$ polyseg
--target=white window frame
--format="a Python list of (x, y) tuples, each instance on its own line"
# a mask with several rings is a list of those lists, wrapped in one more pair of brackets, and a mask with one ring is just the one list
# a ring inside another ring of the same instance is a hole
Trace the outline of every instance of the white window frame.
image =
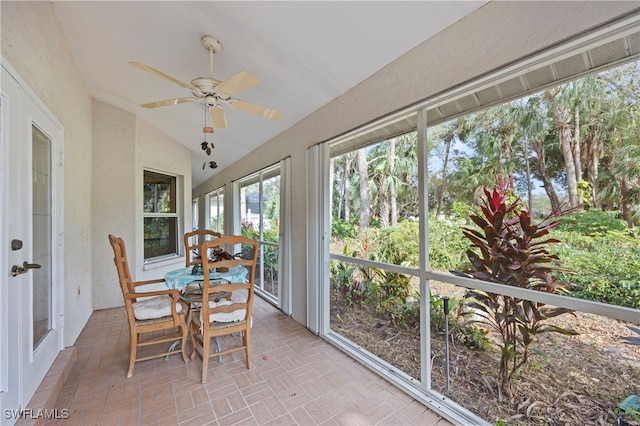
[(149, 257), (150, 258), (144, 257), (144, 263), (147, 264), (159, 262), (169, 259), (175, 258), (180, 256), (181, 248), (182, 245), (180, 236), (182, 227), (181, 222), (181, 203), (179, 177), (174, 174), (164, 172), (146, 168), (143, 171), (143, 195), (144, 193), (144, 186), (146, 179), (147, 173), (151, 173), (172, 178), (174, 187), (174, 203), (175, 207), (174, 212), (166, 213), (149, 213), (144, 211), (144, 194), (143, 197), (143, 210), (142, 214), (143, 218), (143, 224), (142, 228), (143, 236), (143, 257), (144, 255), (144, 245), (145, 241), (144, 234), (144, 220), (148, 218), (175, 218), (175, 249), (173, 253), (169, 253), (161, 256)]

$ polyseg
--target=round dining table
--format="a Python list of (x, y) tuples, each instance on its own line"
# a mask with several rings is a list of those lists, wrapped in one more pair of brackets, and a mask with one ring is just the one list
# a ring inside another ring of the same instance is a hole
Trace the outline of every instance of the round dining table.
[[(204, 281), (204, 274), (192, 274), (193, 267), (185, 267), (170, 271), (165, 274), (165, 281), (167, 286), (171, 289), (181, 289), (190, 283), (196, 281)], [(230, 268), (229, 270), (224, 272), (212, 271), (208, 274), (211, 281), (223, 280), (233, 283), (239, 283), (246, 282), (248, 271), (245, 267), (240, 266), (238, 267)]]

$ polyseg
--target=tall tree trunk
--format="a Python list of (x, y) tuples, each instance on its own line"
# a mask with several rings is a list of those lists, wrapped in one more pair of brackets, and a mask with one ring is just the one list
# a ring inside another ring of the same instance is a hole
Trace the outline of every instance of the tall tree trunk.
[(558, 130), (559, 144), (564, 160), (565, 166), (567, 185), (567, 189), (570, 207), (576, 207), (578, 204), (578, 200), (576, 174), (575, 164), (571, 144), (571, 131), (568, 124), (569, 113), (565, 107), (556, 104), (553, 108), (553, 117)]
[[(501, 162), (500, 160), (500, 165), (502, 177), (507, 179), (510, 188), (514, 188), (514, 180), (513, 173), (510, 166), (511, 160), (512, 146), (510, 142), (510, 138), (511, 134), (510, 129), (503, 127), (500, 132), (501, 138), (501, 143), (503, 150), (500, 154)], [(508, 166), (508, 170), (504, 168), (506, 164)]]
[(575, 167), (576, 180), (579, 181), (583, 180), (583, 172), (581, 156), (581, 151), (580, 128), (580, 117), (579, 108), (576, 108), (574, 115), (575, 127), (574, 132), (573, 155)]
[(345, 172), (343, 177), (344, 181), (344, 201), (345, 205), (344, 210), (344, 219), (346, 223), (350, 222), (350, 207), (351, 203), (350, 192), (350, 182), (349, 177), (351, 173), (353, 158), (352, 154), (350, 153), (345, 156)]
[(592, 188), (592, 198), (595, 207), (599, 208), (603, 207), (601, 201), (597, 196), (599, 189), (598, 179), (599, 167), (599, 163), (604, 151), (604, 144), (602, 139), (600, 136), (600, 129), (597, 129), (589, 138), (587, 142), (587, 176)]
[[(386, 189), (379, 188), (381, 189), (378, 195), (378, 206), (379, 218), (380, 226), (384, 228), (389, 226), (390, 220), (389, 222), (390, 212), (390, 204), (389, 195)], [(384, 183), (381, 184), (384, 185)]]
[(534, 163), (540, 175), (541, 181), (542, 179), (544, 189), (549, 199), (551, 206), (552, 212), (560, 212), (561, 208), (559, 199), (552, 184), (552, 181), (547, 172), (546, 159), (546, 154), (543, 140), (535, 140), (533, 143), (533, 147), (537, 157), (534, 159)]
[(623, 220), (625, 220), (629, 228), (632, 229), (633, 227), (633, 219), (632, 215), (633, 211), (633, 207), (632, 203), (630, 199), (630, 192), (631, 188), (629, 183), (627, 179), (623, 179), (621, 183), (621, 195), (620, 197), (621, 213)]
[(395, 175), (396, 141), (393, 137), (390, 142), (389, 172), (389, 173), (393, 180), (390, 190), (390, 206), (391, 210), (390, 212), (391, 226), (396, 226), (398, 217), (397, 208), (397, 190), (395, 182)]
[(526, 167), (527, 194), (528, 206), (528, 211), (532, 217), (533, 216), (532, 205), (532, 194), (531, 175), (530, 164), (528, 155), (529, 149), (528, 145), (529, 145), (528, 137), (524, 137), (524, 160)]
[(366, 155), (366, 149), (362, 148), (357, 151), (357, 156), (360, 190), (360, 217), (359, 230), (361, 234), (369, 228), (370, 214), (370, 203), (368, 169), (368, 165)]
[(340, 217), (340, 203), (338, 203), (338, 208), (335, 212), (333, 211), (334, 207), (333, 197), (334, 189), (334, 185), (335, 163), (335, 158), (331, 156), (329, 163), (329, 200), (331, 208), (331, 215), (334, 216)]
[(446, 189), (446, 182), (448, 162), (450, 151), (451, 144), (453, 139), (453, 134), (448, 134), (445, 143), (445, 155), (442, 168), (441, 177), (440, 188), (440, 192), (438, 196), (438, 200), (436, 210), (436, 217), (439, 217), (442, 211), (442, 206)]

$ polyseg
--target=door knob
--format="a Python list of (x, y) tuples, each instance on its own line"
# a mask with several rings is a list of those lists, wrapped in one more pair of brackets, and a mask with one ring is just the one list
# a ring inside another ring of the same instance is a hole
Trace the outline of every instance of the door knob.
[(13, 265), (11, 269), (11, 275), (14, 277), (18, 275), (26, 273), (29, 269), (36, 269), (41, 268), (41, 265), (33, 263), (29, 263), (25, 261), (22, 266), (17, 265)]

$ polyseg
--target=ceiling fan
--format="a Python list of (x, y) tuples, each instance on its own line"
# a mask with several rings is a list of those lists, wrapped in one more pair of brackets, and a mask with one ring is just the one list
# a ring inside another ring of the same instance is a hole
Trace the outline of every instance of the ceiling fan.
[(128, 62), (133, 66), (161, 77), (190, 90), (193, 96), (170, 99), (142, 104), (143, 108), (152, 108), (194, 102), (203, 102), (208, 110), (215, 127), (220, 128), (228, 127), (227, 117), (221, 104), (226, 104), (234, 108), (274, 120), (281, 118), (281, 113), (276, 110), (232, 97), (236, 93), (256, 86), (261, 83), (256, 76), (246, 71), (242, 71), (222, 81), (213, 78), (213, 55), (222, 51), (222, 45), (217, 39), (209, 35), (204, 35), (201, 40), (202, 44), (209, 53), (210, 64), (209, 77), (198, 77), (189, 82), (183, 81), (143, 63), (137, 62)]

